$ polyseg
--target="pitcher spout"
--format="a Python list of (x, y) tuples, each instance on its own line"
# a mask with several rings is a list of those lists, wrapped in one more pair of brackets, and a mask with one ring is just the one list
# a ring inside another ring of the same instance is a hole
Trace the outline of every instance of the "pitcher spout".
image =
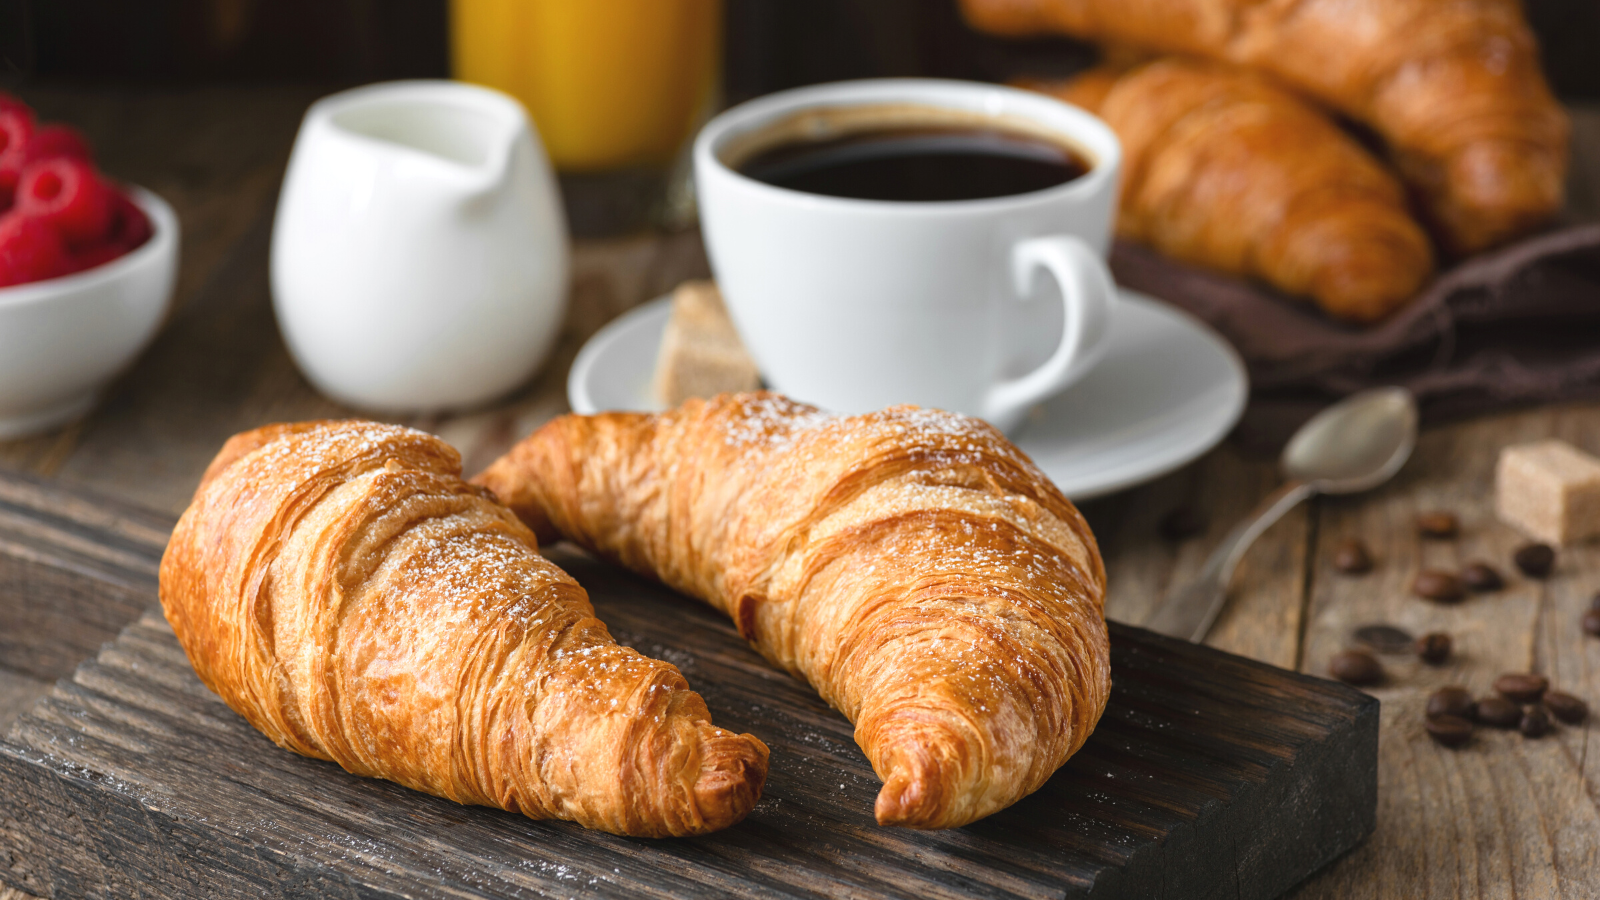
[(452, 82), (416, 81), (383, 85), (379, 91), (359, 89), (336, 96), (332, 109), (312, 111), (327, 117), (334, 128), (362, 142), (376, 142), (409, 157), (433, 179), (445, 182), (463, 203), (474, 203), (505, 190), (511, 179), (519, 143), (527, 139), (531, 126), (518, 101), (496, 91)]

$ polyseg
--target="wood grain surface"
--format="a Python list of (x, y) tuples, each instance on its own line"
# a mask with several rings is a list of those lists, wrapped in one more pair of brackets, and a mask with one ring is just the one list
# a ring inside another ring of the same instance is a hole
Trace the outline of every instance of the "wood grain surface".
[[(1483, 555), (1512, 575), (1505, 551), (1519, 539), (1491, 516), (1487, 466), (1501, 445), (1551, 434), (1600, 453), (1600, 406), (1555, 406), (1426, 430), (1416, 458), (1396, 482), (1368, 496), (1314, 502), (1270, 529), (1244, 560), (1228, 609), (1208, 644), (1316, 674), (1362, 620), (1441, 625), (1455, 634), (1462, 651), (1452, 665), (1436, 672), (1386, 658), (1391, 678), (1372, 692), (1384, 700), (1377, 832), (1363, 846), (1299, 887), (1293, 897), (1594, 897), (1600, 802), (1586, 744), (1592, 727), (1563, 727), (1541, 741), (1482, 731), (1460, 752), (1437, 748), (1421, 732), (1419, 711), (1428, 691), (1449, 679), (1481, 691), (1501, 671), (1534, 669), (1594, 704), (1600, 701), (1600, 643), (1580, 634), (1576, 612), (1600, 586), (1600, 561), (1593, 546), (1564, 550), (1553, 579), (1537, 584), (1514, 576), (1507, 591), (1439, 609), (1411, 597), (1405, 589), (1415, 568)], [(350, 412), (320, 399), (294, 370), (272, 322), (264, 272), (274, 193), (300, 113), (318, 91), (304, 88), (117, 91), (61, 87), (23, 92), (47, 117), (67, 119), (87, 130), (111, 173), (153, 188), (174, 203), (186, 231), (178, 310), (158, 341), (86, 421), (38, 438), (0, 443), (0, 468), (52, 477), (174, 515), (186, 504), (205, 462), (229, 433), (264, 422)], [(1135, 622), (1169, 586), (1197, 569), (1213, 542), (1277, 481), (1273, 461), (1226, 444), (1193, 465), (1143, 487), (1085, 505), (1108, 558), (1111, 615)], [(476, 467), (564, 408), (564, 373), (580, 342), (612, 316), (708, 270), (697, 239), (690, 233), (581, 242), (575, 247), (573, 299), (559, 348), (535, 382), (490, 409), (446, 417), (404, 420), (446, 436)], [(1569, 191), (1572, 218), (1600, 216), (1600, 108), (1574, 109), (1574, 149)], [(1448, 504), (1466, 526), (1458, 542), (1421, 542), (1409, 531), (1409, 509)], [(1339, 576), (1327, 565), (1335, 543), (1353, 532), (1369, 540), (1380, 562), (1376, 571), (1358, 580)], [(1179, 505), (1191, 505), (1207, 523), (1201, 534), (1178, 542), (1161, 538), (1156, 523)], [(41, 683), (0, 661), (8, 683)]]
[(171, 524), (162, 517), (107, 498), (88, 499), (54, 490), (37, 478), (18, 474), (0, 478), (0, 595), (11, 601), (0, 604), (0, 691), (10, 682), (25, 690), (18, 678), (48, 681), (67, 675), (146, 607), (156, 580), (156, 566)]
[[(51, 896), (535, 896), (575, 892), (593, 896), (956, 897), (1272, 898), (1353, 845), (1372, 829), (1376, 799), (1377, 701), (1353, 689), (1123, 626), (1112, 628), (1112, 700), (1089, 742), (1038, 793), (972, 826), (937, 833), (880, 828), (871, 817), (879, 782), (853, 740), (853, 727), (802, 683), (767, 665), (719, 613), (560, 544), (544, 552), (586, 586), (598, 614), (618, 640), (680, 667), (724, 728), (758, 733), (774, 752), (763, 801), (744, 823), (713, 836), (681, 841), (626, 840), (568, 825), (457, 805), (281, 751), (200, 684), (156, 606), (19, 717), (0, 742), (0, 845), (17, 849), (0, 881)], [(59, 560), (61, 579), (39, 585), (36, 601), (64, 588), (90, 595), (112, 578)], [(56, 508), (93, 508), (61, 491)], [(159, 545), (129, 551), (154, 565)]]
[[(1445, 685), (1464, 685), (1478, 695), (1488, 694), (1498, 674), (1538, 671), (1557, 687), (1600, 705), (1600, 642), (1582, 633), (1578, 620), (1600, 587), (1600, 550), (1593, 545), (1562, 548), (1555, 572), (1546, 581), (1524, 577), (1511, 562), (1511, 554), (1529, 539), (1497, 521), (1492, 511), (1494, 461), (1504, 444), (1555, 436), (1600, 452), (1600, 409), (1591, 406), (1553, 408), (1479, 420), (1424, 434), (1414, 459), (1394, 483), (1367, 497), (1322, 500), (1318, 509), (1319, 535), (1311, 570), (1304, 669), (1325, 672), (1329, 656), (1346, 646), (1351, 628), (1369, 622), (1391, 622), (1418, 634), (1441, 630), (1454, 636), (1455, 654), (1449, 665), (1434, 669), (1407, 658), (1387, 658), (1388, 681), (1371, 692), (1383, 701), (1379, 829), (1371, 840), (1297, 895), (1308, 899), (1373, 896), (1600, 897), (1600, 810), (1595, 796), (1600, 760), (1588, 761), (1592, 725), (1559, 728), (1538, 741), (1481, 727), (1469, 745), (1452, 751), (1433, 746), (1421, 729), (1426, 693)], [(1408, 585), (1420, 567), (1454, 570), (1476, 560), (1489, 562), (1506, 577), (1504, 591), (1471, 596), (1458, 605), (1439, 605), (1411, 595)], [(1374, 549), (1378, 564), (1372, 573), (1357, 578), (1338, 574), (1329, 563), (1334, 543), (1358, 535)], [(1453, 510), (1462, 522), (1458, 539), (1442, 541), (1417, 536), (1415, 513), (1435, 509)]]

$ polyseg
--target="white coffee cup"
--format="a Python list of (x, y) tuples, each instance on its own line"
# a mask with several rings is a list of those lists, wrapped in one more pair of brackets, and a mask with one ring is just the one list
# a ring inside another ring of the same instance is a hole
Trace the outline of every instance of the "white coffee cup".
[(294, 359), (311, 382), (326, 395), (359, 408), (398, 411), (434, 411), (482, 404), (516, 387), (538, 368), (559, 330), (565, 307), (568, 266), (565, 224), (553, 173), (521, 104), (507, 95), (478, 86), (448, 81), (409, 81), (367, 86), (325, 97), (310, 108), (298, 134), (279, 201), (271, 251), (271, 283), (278, 322)]
[[(981, 416), (1002, 429), (1013, 428), (1033, 405), (1079, 380), (1103, 354), (1116, 301), (1116, 290), (1105, 265), (1117, 195), (1121, 148), (1112, 130), (1087, 112), (1042, 95), (1000, 86), (952, 81), (892, 79), (825, 84), (769, 95), (734, 107), (712, 120), (697, 137), (693, 156), (701, 219), (712, 267), (736, 326), (771, 387), (843, 414), (863, 412), (898, 403), (913, 403)], [(854, 131), (869, 131), (891, 122), (901, 126), (994, 128), (1044, 138), (1071, 147), (1089, 163), (1088, 173), (1054, 187), (1016, 195), (961, 201), (880, 201), (824, 196), (773, 186), (739, 173), (738, 166), (767, 148)]]

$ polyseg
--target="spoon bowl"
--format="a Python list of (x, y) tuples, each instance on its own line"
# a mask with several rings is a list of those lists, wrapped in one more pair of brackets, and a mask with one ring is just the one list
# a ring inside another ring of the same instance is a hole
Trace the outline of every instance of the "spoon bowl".
[(1414, 399), (1406, 389), (1395, 387), (1372, 390), (1356, 394), (1318, 413), (1295, 433), (1282, 452), (1281, 468), (1288, 479), (1312, 483), (1317, 493), (1342, 494), (1369, 490), (1388, 480), (1400, 469), (1415, 447), (1419, 416)]

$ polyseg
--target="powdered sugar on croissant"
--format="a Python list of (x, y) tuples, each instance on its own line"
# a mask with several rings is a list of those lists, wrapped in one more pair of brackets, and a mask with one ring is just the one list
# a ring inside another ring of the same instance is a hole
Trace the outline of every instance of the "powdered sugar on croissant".
[(507, 510), (459, 478), (459, 456), (442, 441), (421, 432), (369, 422), (313, 422), (262, 428), (235, 437), (223, 448), (175, 530), (160, 569), (160, 595), (167, 617), (203, 682), (281, 747), (460, 802), (495, 806), (537, 818), (560, 818), (619, 834), (661, 836), (704, 833), (737, 822), (755, 805), (767, 771), (767, 749), (759, 740), (713, 727), (704, 703), (674, 667), (617, 644), (594, 615), (586, 594), (568, 575), (538, 555), (533, 535)]
[(1104, 569), (1092, 536), (1078, 512), (1030, 462), (997, 432), (979, 420), (907, 406), (857, 417), (834, 417), (774, 394), (754, 393), (691, 401), (669, 413), (565, 416), (543, 427), (478, 477), (539, 532), (562, 535), (722, 609), (767, 659), (804, 678), (856, 725), (856, 738), (884, 783), (875, 807), (879, 823), (934, 828), (961, 826), (1005, 807), (1041, 786), (1088, 737), (1106, 704), (1109, 687), (1108, 641), (1103, 615)]

